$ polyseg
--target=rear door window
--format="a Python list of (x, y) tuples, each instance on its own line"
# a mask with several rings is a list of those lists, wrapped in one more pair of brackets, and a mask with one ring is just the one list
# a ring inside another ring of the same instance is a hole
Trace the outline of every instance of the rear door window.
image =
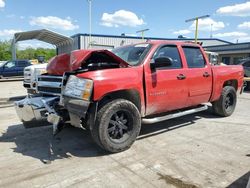
[(28, 63), (27, 61), (18, 61), (18, 67), (25, 67), (29, 64)]
[(185, 47), (181, 47), (183, 48), (187, 63), (188, 67), (191, 68), (201, 68), (205, 67), (206, 63), (202, 53), (200, 49), (201, 48), (195, 47), (191, 47), (183, 46)]

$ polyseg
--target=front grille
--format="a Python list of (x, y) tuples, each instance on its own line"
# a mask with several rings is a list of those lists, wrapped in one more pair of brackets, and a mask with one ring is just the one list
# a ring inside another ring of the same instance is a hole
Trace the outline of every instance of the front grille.
[(54, 77), (50, 76), (52, 77), (44, 76), (42, 76), (38, 78), (38, 81), (42, 81), (53, 82), (62, 82), (62, 77)]
[(38, 90), (39, 92), (48, 93), (60, 94), (61, 92), (61, 88), (56, 88), (44, 87), (38, 86)]
[(30, 84), (23, 83), (25, 84), (22, 85), (26, 88), (30, 88), (31, 87)]
[(64, 77), (56, 76), (41, 75), (39, 76), (38, 77), (38, 82), (37, 91), (40, 93), (54, 95), (59, 95), (61, 94), (62, 78)]
[(31, 80), (29, 79), (24, 79), (24, 83), (31, 83)]
[(24, 72), (24, 77), (30, 77), (31, 75), (31, 73), (30, 72), (26, 73), (28, 72)]

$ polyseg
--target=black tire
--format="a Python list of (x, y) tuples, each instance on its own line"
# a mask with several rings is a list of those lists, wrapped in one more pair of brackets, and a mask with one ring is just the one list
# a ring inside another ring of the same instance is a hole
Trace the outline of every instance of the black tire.
[(250, 91), (250, 81), (247, 81), (247, 86), (246, 87), (247, 91)]
[(99, 109), (97, 116), (96, 121), (94, 125), (90, 127), (91, 134), (94, 140), (100, 147), (109, 152), (114, 153), (123, 151), (128, 149), (134, 142), (139, 134), (141, 126), (141, 117), (139, 111), (135, 105), (131, 102), (127, 100), (121, 99), (116, 99), (106, 104)]
[(215, 114), (220, 116), (225, 117), (229, 116), (234, 112), (236, 105), (237, 101), (237, 97), (235, 88), (231, 86), (225, 86), (222, 91), (222, 93), (219, 99), (219, 100), (216, 101), (212, 103), (213, 110)]
[(244, 81), (244, 89), (245, 91), (249, 91), (250, 89), (250, 81)]

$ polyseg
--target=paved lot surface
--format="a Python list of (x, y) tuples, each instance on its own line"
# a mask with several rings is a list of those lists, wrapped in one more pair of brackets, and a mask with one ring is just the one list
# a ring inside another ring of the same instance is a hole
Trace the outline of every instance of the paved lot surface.
[(213, 187), (234, 187), (245, 188), (250, 174), (250, 93), (241, 94), (235, 113), (229, 118), (219, 118), (214, 116), (208, 111), (152, 125), (143, 125), (141, 134), (130, 150), (120, 153), (111, 155), (104, 152), (95, 145), (87, 131), (71, 127), (67, 127), (51, 141), (52, 128), (47, 126), (30, 129), (25, 129), (21, 124), (16, 115), (12, 105), (0, 105), (0, 187), (115, 187), (176, 187), (180, 188)]
[(0, 79), (0, 104), (6, 102), (8, 102), (8, 100), (12, 100), (12, 98), (14, 98), (26, 95), (26, 90), (23, 86), (23, 81), (20, 79), (13, 79), (10, 81), (6, 79)]

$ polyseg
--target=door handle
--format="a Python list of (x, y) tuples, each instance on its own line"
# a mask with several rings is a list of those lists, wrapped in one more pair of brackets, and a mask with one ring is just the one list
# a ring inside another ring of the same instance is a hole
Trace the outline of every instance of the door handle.
[(203, 77), (209, 77), (211, 75), (207, 72), (204, 72)]
[(183, 80), (187, 77), (185, 75), (181, 74), (180, 73), (177, 77), (178, 80)]

